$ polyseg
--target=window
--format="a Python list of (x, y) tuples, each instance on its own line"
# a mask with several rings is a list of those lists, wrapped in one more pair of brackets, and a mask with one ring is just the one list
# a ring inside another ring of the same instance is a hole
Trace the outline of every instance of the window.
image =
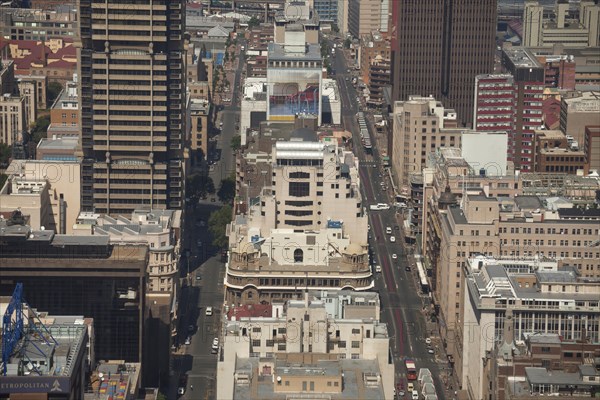
[(304, 197), (309, 196), (310, 192), (310, 183), (308, 182), (289, 182), (289, 195), (295, 197)]
[(346, 341), (340, 341), (338, 347), (341, 348), (346, 348)]
[(252, 341), (252, 346), (259, 347), (260, 347), (261, 343), (260, 339), (255, 339), (253, 340)]
[(544, 353), (549, 353), (550, 351), (550, 347), (541, 347), (541, 352)]
[(360, 329), (352, 329), (352, 334), (358, 334), (360, 333)]
[(291, 172), (288, 176), (292, 179), (306, 179), (310, 178), (310, 173), (302, 172)]
[(360, 341), (352, 341), (352, 345), (351, 343), (352, 348), (360, 348)]
[(294, 261), (295, 263), (299, 263), (303, 262), (303, 250), (301, 249), (296, 249), (294, 252)]

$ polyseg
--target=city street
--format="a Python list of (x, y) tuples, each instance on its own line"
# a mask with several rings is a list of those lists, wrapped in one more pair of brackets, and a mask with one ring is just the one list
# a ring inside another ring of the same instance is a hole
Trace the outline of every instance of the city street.
[[(223, 298), (224, 264), (221, 260), (220, 251), (211, 245), (211, 238), (208, 229), (208, 220), (211, 212), (218, 210), (222, 203), (207, 199), (189, 207), (186, 216), (184, 234), (184, 248), (190, 250), (189, 257), (182, 258), (181, 267), (182, 286), (179, 301), (178, 347), (174, 355), (173, 371), (168, 398), (190, 400), (213, 399), (216, 392), (216, 374), (217, 354), (211, 354), (212, 340), (219, 335)], [(216, 119), (217, 123), (224, 122), (216, 145), (221, 157), (209, 174), (218, 190), (221, 181), (235, 171), (235, 160), (230, 144), (235, 132), (236, 121), (239, 116), (239, 108), (237, 104), (242, 69), (244, 65), (239, 49), (243, 42), (237, 44), (235, 70), (228, 73), (228, 79), (232, 80), (232, 92), (223, 94), (232, 98), (231, 105), (225, 106)], [(177, 395), (179, 376), (188, 375), (185, 395)], [(206, 307), (213, 307), (213, 316), (206, 315)], [(184, 344), (188, 336), (190, 340), (190, 345)]]
[[(447, 362), (441, 348), (440, 341), (428, 330), (423, 309), (426, 299), (421, 295), (414, 267), (408, 272), (405, 268), (413, 261), (408, 258), (401, 236), (402, 220), (394, 208), (388, 210), (370, 211), (371, 239), (370, 244), (373, 251), (373, 263), (382, 266), (382, 273), (376, 275), (376, 286), (381, 298), (383, 315), (382, 320), (388, 323), (389, 334), (392, 339), (392, 348), (396, 369), (396, 383), (403, 383), (406, 389), (404, 361), (407, 357), (415, 360), (417, 368), (429, 368), (435, 378), (435, 386), (440, 399), (447, 398), (441, 374), (447, 369)], [(373, 156), (366, 155), (362, 148), (356, 114), (359, 110), (356, 100), (357, 92), (352, 84), (342, 52), (338, 50), (333, 64), (338, 79), (342, 104), (342, 116), (345, 129), (351, 131), (353, 135), (354, 151), (361, 161), (360, 166), (361, 185), (365, 207), (378, 202), (391, 204), (394, 200), (387, 193), (381, 190), (379, 183), (385, 179), (377, 149), (373, 148)], [(434, 355), (429, 354), (424, 340), (431, 336), (433, 348), (437, 348)], [(376, 135), (372, 125), (367, 124), (372, 138)], [(392, 235), (386, 235), (385, 230), (388, 226), (392, 228)], [(394, 234), (398, 240), (393, 243), (389, 239)], [(392, 254), (396, 254), (398, 259), (392, 259)]]

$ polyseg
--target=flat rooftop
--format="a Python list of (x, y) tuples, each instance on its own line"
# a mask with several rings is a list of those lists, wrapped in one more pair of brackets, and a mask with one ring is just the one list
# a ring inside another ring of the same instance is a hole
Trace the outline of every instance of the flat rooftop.
[(274, 43), (269, 43), (268, 48), (268, 59), (271, 61), (287, 61), (291, 60), (312, 61), (317, 61), (319, 64), (318, 68), (320, 69), (322, 60), (319, 45), (313, 44), (305, 44), (305, 53), (291, 52), (285, 50), (285, 46), (280, 44)]
[(307, 393), (274, 393), (274, 381), (270, 376), (264, 377), (256, 376), (259, 361), (258, 357), (248, 359), (238, 359), (236, 372), (249, 373), (254, 370), (252, 383), (243, 385), (234, 384), (234, 399), (239, 400), (282, 400), (298, 398), (313, 399), (351, 400), (364, 399), (384, 399), (383, 387), (380, 381), (377, 386), (366, 386), (364, 382), (364, 375), (379, 375), (380, 371), (376, 360), (351, 360), (347, 359), (336, 361), (321, 361), (313, 365), (302, 365), (285, 367), (278, 363), (275, 369), (276, 373), (282, 372), (285, 380), (285, 374), (290, 375), (302, 376), (319, 375), (338, 376), (343, 374), (342, 381), (342, 393), (313, 393), (314, 397), (310, 397)]
[(521, 47), (515, 47), (510, 49), (504, 49), (504, 51), (507, 56), (513, 63), (517, 67), (536, 67), (541, 68), (542, 66), (533, 54)]

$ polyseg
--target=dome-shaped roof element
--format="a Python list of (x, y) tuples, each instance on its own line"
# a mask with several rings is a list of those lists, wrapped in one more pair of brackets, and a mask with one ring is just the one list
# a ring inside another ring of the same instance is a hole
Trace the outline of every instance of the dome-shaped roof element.
[(344, 253), (349, 254), (362, 254), (364, 251), (361, 245), (360, 245), (356, 243), (350, 243), (346, 248), (344, 251)]
[(444, 192), (440, 195), (438, 202), (439, 207), (442, 208), (446, 207), (450, 205), (456, 204), (456, 198), (454, 194), (450, 192), (450, 187), (447, 185)]

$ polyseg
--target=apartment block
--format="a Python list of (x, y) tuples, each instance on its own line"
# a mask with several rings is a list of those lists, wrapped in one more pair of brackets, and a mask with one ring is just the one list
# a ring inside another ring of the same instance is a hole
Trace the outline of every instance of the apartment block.
[(14, 77), (17, 81), (17, 85), (34, 83), (36, 92), (36, 104), (38, 109), (47, 109), (46, 92), (48, 84), (48, 78), (45, 76), (33, 75), (29, 75), (16, 75)]
[(313, 0), (313, 6), (314, 10), (318, 16), (320, 21), (326, 22), (337, 23), (338, 13), (338, 0)]
[[(514, 116), (516, 104), (514, 79), (512, 75), (508, 74), (489, 74), (485, 75), (478, 75), (475, 79), (475, 99), (473, 129), (481, 132), (492, 131), (501, 131), (503, 130), (512, 135), (514, 128)], [(512, 139), (509, 144), (509, 153), (511, 157), (514, 152)]]
[[(511, 359), (519, 349), (515, 344), (528, 340), (531, 346), (543, 346), (545, 354), (537, 356), (545, 360), (542, 370), (563, 366), (567, 370), (581, 370), (583, 361), (594, 357), (599, 344), (600, 310), (598, 303), (600, 296), (600, 281), (596, 279), (582, 278), (573, 267), (559, 267), (549, 264), (522, 263), (518, 259), (498, 261), (483, 257), (474, 257), (465, 263), (464, 319), (461, 323), (465, 348), (461, 378), (463, 389), (469, 393), (470, 398), (483, 398), (484, 391), (489, 393), (489, 383), (483, 371), (487, 364), (496, 361), (489, 358), (498, 345), (504, 357)], [(556, 351), (557, 338), (559, 346), (562, 340), (566, 342), (577, 342), (575, 354), (565, 351), (563, 361)], [(543, 342), (545, 335), (555, 335), (552, 345)], [(529, 391), (541, 389), (538, 385), (539, 381), (533, 380)], [(525, 371), (530, 382), (533, 377), (530, 369)], [(557, 380), (555, 386), (566, 385), (570, 383)], [(591, 377), (600, 376), (592, 367)], [(549, 384), (549, 392), (558, 391)], [(513, 370), (510, 376), (515, 376), (518, 370)], [(506, 363), (501, 363), (497, 368), (504, 367)]]
[(27, 136), (29, 131), (28, 117), (26, 100), (24, 96), (13, 95), (7, 93), (0, 96), (0, 142), (4, 143), (10, 146), (18, 143), (22, 143)]
[(557, 88), (567, 90), (574, 90), (576, 85), (576, 63), (573, 56), (566, 55), (550, 56), (536, 56), (538, 60), (545, 68), (545, 87)]
[(554, 9), (549, 18), (544, 18), (544, 8), (539, 1), (529, 1), (525, 2), (523, 17), (523, 47), (551, 47), (557, 43), (565, 47), (594, 47), (599, 45), (600, 6), (589, 0), (582, 0), (579, 5), (579, 19), (572, 18), (569, 13), (570, 4), (556, 0)]
[(345, 0), (338, 0), (337, 10), (338, 8), (337, 22), (338, 28), (342, 34), (346, 35), (345, 34), (349, 33), (349, 12), (348, 10), (349, 6), (349, 2)]
[(83, 169), (82, 174), (82, 210), (112, 215), (128, 214), (139, 208), (160, 209), (179, 209), (183, 206), (184, 164), (187, 156), (184, 152), (186, 74), (184, 50), (183, 25), (185, 13), (185, 1), (141, 1), (124, 14), (122, 5), (108, 0), (100, 1), (80, 0), (78, 4), (80, 17), (78, 52), (78, 75), (81, 81), (80, 95)]
[(223, 331), (223, 346), (219, 351), (221, 357), (217, 367), (217, 378), (221, 382), (229, 382), (218, 386), (217, 398), (259, 399), (267, 396), (278, 399), (312, 393), (344, 399), (371, 398), (394, 399), (394, 364), (389, 362), (389, 338), (386, 324), (379, 322), (379, 299), (377, 294), (342, 291), (333, 295), (328, 291), (309, 291), (302, 300), (288, 300), (264, 310), (263, 315), (239, 314), (237, 307), (231, 310)]
[(460, 145), (460, 130), (449, 130), (442, 133), (442, 129), (457, 128), (457, 113), (452, 109), (446, 109), (441, 102), (432, 97), (411, 96), (407, 102), (398, 101), (394, 103), (393, 118), (392, 166), (397, 187), (408, 186), (410, 173), (419, 173), (426, 162), (426, 155), (437, 148), (446, 146), (455, 147)]
[(515, 97), (513, 120), (514, 124), (509, 141), (509, 160), (514, 163), (515, 168), (525, 172), (533, 170), (534, 146), (534, 130), (539, 128), (542, 124), (542, 105), (544, 85), (544, 68), (530, 52), (523, 48), (504, 49), (502, 56), (502, 68), (513, 76), (515, 85), (514, 89)]
[(255, 173), (246, 173), (241, 178), (244, 185), (258, 186), (261, 190), (257, 196), (248, 200), (247, 213), (237, 216), (228, 229), (230, 254), (226, 277), (226, 302), (234, 304), (252, 304), (299, 297), (303, 289), (325, 289), (334, 291), (345, 288), (362, 291), (373, 287), (372, 274), (368, 261), (367, 246), (367, 221), (361, 195), (357, 161), (352, 153), (338, 148), (336, 143), (297, 140), (288, 142), (276, 141), (271, 154), (272, 170), (256, 166)]
[(20, 96), (24, 97), (27, 117), (28, 125), (33, 125), (37, 118), (37, 110), (40, 108), (37, 103), (37, 86), (35, 81), (31, 80), (24, 80), (19, 78), (17, 81), (18, 92)]

